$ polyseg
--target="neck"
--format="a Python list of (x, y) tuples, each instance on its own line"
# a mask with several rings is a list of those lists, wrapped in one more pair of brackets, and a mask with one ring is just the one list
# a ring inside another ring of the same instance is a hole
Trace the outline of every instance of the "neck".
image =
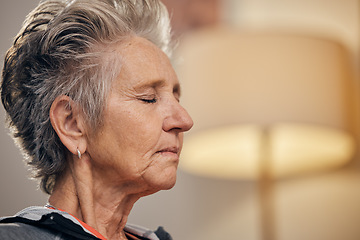
[[(53, 192), (49, 199), (49, 203), (55, 207), (63, 210), (71, 214), (95, 229), (108, 240), (121, 240), (126, 238), (123, 230), (126, 224), (130, 212), (135, 202), (145, 194), (140, 194), (139, 191), (133, 191), (134, 188), (128, 183), (119, 184), (119, 183), (111, 185), (109, 182), (103, 182), (107, 179), (93, 177), (94, 173), (88, 174), (76, 172), (77, 170), (71, 169), (64, 173), (60, 179), (57, 179)], [(101, 179), (96, 181), (93, 179)]]

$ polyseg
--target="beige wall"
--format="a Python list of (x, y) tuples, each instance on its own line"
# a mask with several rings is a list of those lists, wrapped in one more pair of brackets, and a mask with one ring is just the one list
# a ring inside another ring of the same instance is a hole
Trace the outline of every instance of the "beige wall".
[[(129, 221), (153, 228), (163, 224), (173, 235), (175, 240), (196, 240), (239, 239), (256, 240), (260, 239), (260, 222), (256, 183), (210, 179), (194, 176), (180, 171), (177, 185), (173, 190), (163, 192), (144, 198), (136, 204)], [(358, 166), (334, 172), (279, 182), (276, 187), (276, 225), (278, 240), (295, 240), (299, 239), (318, 240), (336, 240), (340, 239), (353, 240), (360, 239), (360, 229), (358, 225), (360, 221), (360, 172)], [(355, 0), (229, 0), (224, 8), (226, 21), (241, 28), (289, 28), (293, 31), (299, 30), (332, 36), (344, 42), (351, 49), (355, 59), (359, 52), (360, 35), (359, 2)], [(46, 203), (46, 197), (36, 190), (36, 184), (26, 179), (26, 172), (22, 162), (22, 157), (7, 134), (7, 130), (0, 128), (0, 149), (1, 153), (0, 168), (0, 215), (12, 214), (24, 207), (31, 205), (42, 205)], [(11, 43), (11, 39), (19, 29), (24, 17), (36, 4), (38, 0), (2, 0), (0, 10), (0, 26), (1, 31), (0, 48), (2, 56)], [(5, 118), (1, 108), (1, 119)]]
[(274, 0), (270, 1), (264, 0), (225, 0), (225, 4), (223, 10), (223, 16), (224, 20), (243, 29), (267, 29), (272, 28), (279, 29), (286, 29), (292, 31), (300, 31), (312, 33), (316, 35), (322, 35), (329, 36), (344, 42), (353, 52), (359, 52), (360, 48), (360, 34), (359, 0), (304, 0), (300, 1), (296, 0)]

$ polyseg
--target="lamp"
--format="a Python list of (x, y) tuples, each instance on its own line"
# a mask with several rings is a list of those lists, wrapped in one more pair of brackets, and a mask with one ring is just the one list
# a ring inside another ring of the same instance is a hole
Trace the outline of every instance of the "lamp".
[(193, 135), (187, 139), (185, 149), (182, 155), (182, 160), (181, 167), (189, 172), (202, 175), (226, 179), (255, 180), (260, 179), (261, 169), (261, 159), (265, 157), (269, 162), (269, 166), (265, 169), (272, 179), (282, 178), (335, 168), (345, 165), (353, 156), (355, 149), (355, 144), (353, 139), (347, 132), (336, 129), (308, 124), (290, 123), (273, 125), (267, 129), (253, 124), (244, 124), (220, 127), (199, 132)]
[(351, 134), (354, 129), (353, 116), (351, 71), (346, 49), (337, 42), (316, 37), (286, 33), (243, 33), (225, 28), (217, 28), (194, 32), (185, 38), (179, 48), (179, 56), (183, 61), (176, 69), (184, 87), (183, 103), (196, 123), (192, 133), (188, 134), (182, 155), (181, 168), (189, 172), (205, 176), (235, 179), (246, 179), (259, 180), (263, 216), (263, 239), (274, 239), (274, 232), (271, 204), (271, 181), (275, 179), (336, 168), (344, 165), (351, 160), (355, 151), (355, 143)]

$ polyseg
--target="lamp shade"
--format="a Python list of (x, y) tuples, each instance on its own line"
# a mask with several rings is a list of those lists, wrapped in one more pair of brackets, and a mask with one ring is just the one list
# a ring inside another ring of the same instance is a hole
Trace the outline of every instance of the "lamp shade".
[(267, 169), (267, 174), (275, 179), (301, 175), (321, 170), (325, 170), (338, 167), (347, 163), (353, 155), (355, 150), (355, 146), (354, 139), (346, 132), (336, 129), (319, 126), (303, 124), (277, 124), (268, 129), (264, 129), (260, 126), (254, 125), (239, 125), (229, 126), (203, 131), (193, 135), (187, 139), (186, 147), (182, 155), (182, 161), (181, 165), (183, 169), (198, 175), (229, 179), (255, 180), (260, 178), (261, 173), (263, 158), (267, 158), (269, 165)]
[(352, 77), (348, 53), (342, 45), (332, 40), (310, 36), (271, 32), (263, 33), (244, 33), (224, 28), (218, 28), (196, 32), (185, 38), (179, 48), (178, 53), (182, 61), (177, 67), (177, 72), (184, 88), (183, 103), (195, 121), (194, 129), (186, 138), (180, 166), (185, 170), (203, 175), (233, 178), (255, 179), (259, 173), (259, 161), (264, 158), (271, 161), (268, 172), (275, 177), (283, 177), (342, 166), (351, 160), (355, 150), (354, 140), (351, 134), (353, 130)]

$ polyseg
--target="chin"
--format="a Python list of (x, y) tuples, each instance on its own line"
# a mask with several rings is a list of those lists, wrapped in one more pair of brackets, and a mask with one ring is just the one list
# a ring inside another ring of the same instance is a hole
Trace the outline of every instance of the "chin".
[(162, 181), (162, 183), (158, 182), (160, 183), (159, 186), (159, 190), (168, 190), (174, 187), (176, 183), (176, 173), (175, 175), (167, 178)]
[(175, 186), (176, 182), (176, 176), (174, 180), (170, 182), (170, 181), (164, 186), (162, 190), (169, 190), (173, 188)]
[(164, 190), (168, 190), (174, 187), (177, 177), (176, 171), (163, 171), (163, 172), (155, 176), (149, 181), (148, 181), (153, 188), (154, 189), (156, 189), (156, 191)]

